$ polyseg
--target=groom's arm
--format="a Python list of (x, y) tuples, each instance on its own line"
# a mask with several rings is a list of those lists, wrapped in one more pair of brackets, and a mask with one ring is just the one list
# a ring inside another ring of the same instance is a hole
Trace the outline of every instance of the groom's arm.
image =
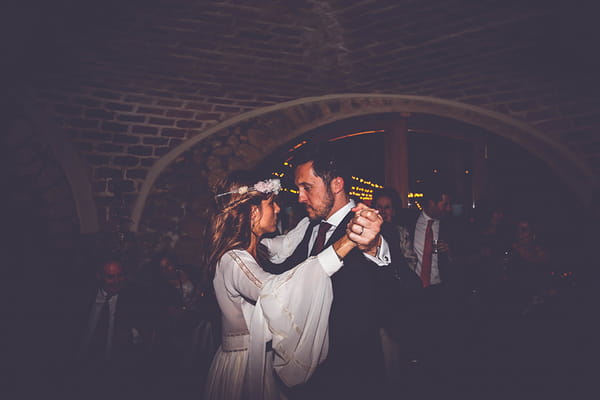
[(379, 245), (374, 246), (367, 250), (362, 250), (365, 257), (373, 262), (379, 266), (388, 266), (391, 262), (391, 254), (389, 246), (387, 242), (383, 236), (379, 235)]

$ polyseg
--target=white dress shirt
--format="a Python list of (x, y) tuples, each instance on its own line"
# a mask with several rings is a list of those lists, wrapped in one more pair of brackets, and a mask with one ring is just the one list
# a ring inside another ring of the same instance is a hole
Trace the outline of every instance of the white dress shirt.
[(118, 298), (118, 294), (109, 297), (109, 294), (104, 289), (99, 288), (94, 302), (91, 309), (88, 321), (87, 330), (81, 349), (82, 355), (87, 352), (91, 339), (97, 326), (101, 311), (108, 298), (109, 305), (109, 315), (106, 349), (107, 357), (110, 353), (112, 348), (115, 316)]
[[(305, 217), (291, 230), (288, 233), (271, 238), (262, 239), (261, 243), (269, 249), (270, 257), (270, 261), (276, 264), (284, 262), (295, 250), (297, 246), (303, 238), (310, 223), (309, 217)], [(325, 221), (331, 225), (326, 234), (325, 242), (327, 242), (338, 226), (355, 205), (354, 201), (350, 200), (347, 204)], [(382, 243), (376, 256), (362, 253), (369, 259), (379, 266), (388, 266), (391, 262), (391, 256), (388, 243), (382, 236)], [(332, 269), (334, 268), (338, 258), (332, 246), (328, 246), (318, 255), (321, 260), (322, 265), (332, 265)], [(314, 226), (309, 242), (309, 254), (317, 237), (319, 224)], [(329, 267), (325, 267), (326, 271)], [(331, 276), (331, 271), (328, 272)]]
[[(428, 221), (433, 219), (434, 221), (432, 225), (433, 235), (433, 240), (438, 240), (439, 234), (440, 221), (430, 217), (422, 210), (417, 220), (415, 227), (414, 240), (413, 245), (418, 261), (415, 271), (418, 276), (420, 276), (423, 256), (423, 251), (425, 239), (425, 233)], [(438, 264), (438, 254), (433, 253), (432, 259), (430, 283), (431, 285), (440, 284), (441, 281)]]

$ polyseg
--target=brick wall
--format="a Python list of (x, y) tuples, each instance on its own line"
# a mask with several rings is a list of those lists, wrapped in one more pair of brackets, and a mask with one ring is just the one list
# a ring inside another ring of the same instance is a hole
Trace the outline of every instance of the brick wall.
[[(57, 21), (62, 9), (46, 8), (47, 18), (26, 19), (19, 29), (28, 31), (32, 39), (22, 45), (32, 50), (22, 62), (19, 84), (33, 88), (37, 103), (52, 110), (58, 126), (65, 131), (86, 161), (99, 213), (113, 201), (115, 191), (123, 194), (124, 209), (130, 211), (152, 166), (169, 151), (216, 125), (253, 110), (290, 100), (333, 93), (382, 93), (429, 96), (479, 106), (521, 120), (576, 154), (596, 173), (600, 170), (600, 100), (592, 88), (598, 81), (593, 68), (594, 59), (573, 51), (573, 39), (587, 43), (577, 26), (586, 26), (585, 9), (578, 15), (571, 9), (493, 1), (477, 3), (455, 0), (439, 2), (331, 1), (270, 2), (260, 5), (231, 2), (159, 1), (125, 4), (108, 2), (106, 8), (78, 6), (77, 12), (67, 23), (37, 27), (36, 21)], [(248, 136), (227, 130), (198, 144), (187, 157), (201, 158), (206, 172), (231, 168), (222, 158), (260, 158)], [(156, 221), (154, 231), (169, 224)], [(169, 190), (168, 184), (159, 182), (159, 190)], [(172, 205), (171, 216), (181, 207)], [(199, 178), (206, 184), (206, 173)]]

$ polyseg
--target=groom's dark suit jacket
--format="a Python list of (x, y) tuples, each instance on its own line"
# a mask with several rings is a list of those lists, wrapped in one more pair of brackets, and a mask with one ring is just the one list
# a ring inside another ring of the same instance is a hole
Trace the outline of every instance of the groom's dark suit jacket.
[[(383, 361), (378, 330), (376, 298), (376, 285), (377, 269), (382, 268), (367, 259), (361, 251), (355, 248), (344, 259), (344, 266), (332, 276), (333, 300), (329, 321), (329, 352), (326, 361), (320, 366), (304, 388), (298, 388), (306, 394), (299, 397), (325, 397), (327, 389), (331, 389), (336, 395), (346, 395), (338, 398), (358, 398), (380, 384), (379, 380), (383, 378)], [(278, 267), (278, 271), (284, 271), (293, 267), (308, 258), (309, 251), (308, 244), (314, 224), (309, 226), (302, 241), (291, 256)], [(345, 234), (346, 226), (355, 213), (349, 212), (324, 246), (329, 246)]]

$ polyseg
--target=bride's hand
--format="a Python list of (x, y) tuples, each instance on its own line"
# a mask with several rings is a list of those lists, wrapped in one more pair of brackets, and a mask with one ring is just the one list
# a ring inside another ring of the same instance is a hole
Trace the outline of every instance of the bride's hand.
[(347, 232), (345, 235), (333, 244), (333, 248), (336, 253), (340, 259), (343, 259), (357, 244), (349, 238)]
[(381, 241), (380, 232), (383, 220), (379, 213), (379, 211), (368, 207), (364, 203), (360, 203), (351, 210), (356, 214), (349, 223), (347, 229), (347, 234), (350, 240), (356, 243), (359, 249), (367, 254), (376, 255), (378, 245), (379, 247)]

